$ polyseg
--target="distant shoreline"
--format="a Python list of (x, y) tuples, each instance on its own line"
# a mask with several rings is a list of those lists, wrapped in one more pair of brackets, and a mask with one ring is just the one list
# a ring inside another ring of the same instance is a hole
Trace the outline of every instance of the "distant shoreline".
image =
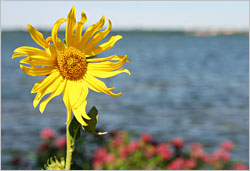
[[(241, 30), (243, 31), (227, 29), (221, 30), (215, 30), (211, 29), (205, 30), (200, 29), (186, 30), (146, 30), (138, 29), (124, 30), (122, 29), (118, 30), (119, 29), (111, 31), (111, 33), (163, 33), (176, 34), (185, 35), (204, 36), (208, 36), (227, 35), (249, 35), (249, 31), (247, 30)], [(5, 33), (22, 32), (28, 32), (24, 30), (1, 30), (1, 33)], [(45, 32), (49, 33), (52, 31), (50, 30), (38, 30), (40, 31), (45, 33)], [(64, 32), (64, 30), (60, 31), (58, 32)]]

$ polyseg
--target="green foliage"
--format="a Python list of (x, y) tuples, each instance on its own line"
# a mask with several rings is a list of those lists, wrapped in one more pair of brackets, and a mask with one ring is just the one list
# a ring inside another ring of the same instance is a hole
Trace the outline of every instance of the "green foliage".
[[(83, 118), (84, 120), (88, 125), (86, 126), (82, 126), (83, 130), (90, 133), (97, 135), (102, 135), (108, 133), (106, 132), (96, 132), (96, 126), (98, 119), (98, 111), (95, 106), (93, 106), (88, 113), (88, 115), (91, 119), (92, 120), (88, 120)], [(69, 130), (70, 134), (73, 140), (75, 140), (79, 138), (81, 133), (80, 128), (81, 128), (81, 124), (77, 121), (75, 117), (74, 116), (70, 123)]]
[(80, 123), (77, 121), (75, 117), (74, 116), (70, 123), (69, 127), (69, 131), (70, 135), (74, 141), (75, 140), (76, 140), (80, 137), (81, 131), (80, 132), (81, 128), (80, 130), (81, 126)]
[(88, 116), (92, 119), (90, 120), (84, 119), (84, 121), (88, 124), (87, 126), (83, 126), (83, 129), (88, 132), (93, 134), (100, 135), (106, 134), (108, 132), (96, 132), (96, 126), (98, 119), (98, 111), (95, 106), (93, 106), (88, 113)]

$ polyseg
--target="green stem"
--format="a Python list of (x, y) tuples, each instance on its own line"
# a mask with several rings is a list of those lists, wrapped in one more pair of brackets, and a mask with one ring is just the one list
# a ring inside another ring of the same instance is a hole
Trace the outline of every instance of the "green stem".
[(71, 137), (69, 131), (69, 125), (70, 125), (68, 122), (66, 130), (67, 138), (67, 146), (66, 161), (66, 165), (65, 170), (70, 170), (71, 162), (72, 158), (72, 154), (74, 150), (74, 144), (76, 144), (71, 142)]

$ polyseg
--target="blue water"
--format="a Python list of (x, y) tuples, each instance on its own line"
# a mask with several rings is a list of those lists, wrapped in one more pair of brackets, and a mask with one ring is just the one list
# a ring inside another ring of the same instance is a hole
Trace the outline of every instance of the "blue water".
[[(137, 136), (144, 132), (150, 132), (157, 140), (168, 140), (177, 136), (182, 136), (188, 144), (195, 141), (201, 142), (207, 151), (212, 152), (222, 141), (231, 140), (237, 145), (232, 154), (233, 159), (240, 159), (247, 163), (249, 159), (249, 105), (249, 59), (249, 37), (245, 35), (217, 36), (203, 36), (199, 37), (190, 35), (149, 32), (121, 32), (123, 39), (118, 42), (114, 48), (104, 53), (100, 57), (116, 54), (123, 55), (127, 54), (132, 62), (124, 66), (131, 70), (131, 76), (124, 74), (104, 80), (109, 87), (116, 86), (116, 91), (124, 94), (118, 98), (111, 97), (105, 94), (100, 94), (90, 91), (88, 98), (88, 109), (95, 105), (100, 112), (98, 126), (106, 131), (125, 130)], [(37, 109), (33, 109), (32, 102), (34, 95), (29, 93), (35, 83), (43, 77), (32, 77), (25, 74), (19, 69), (19, 59), (11, 59), (12, 51), (19, 46), (25, 45), (37, 47), (26, 32), (2, 32), (2, 142), (2, 169), (9, 169), (8, 161), (16, 153), (25, 155), (35, 151), (40, 141), (39, 133), (42, 128), (49, 127), (57, 129), (63, 126), (66, 119), (66, 112), (61, 96), (55, 98), (47, 106), (45, 114), (41, 115)]]

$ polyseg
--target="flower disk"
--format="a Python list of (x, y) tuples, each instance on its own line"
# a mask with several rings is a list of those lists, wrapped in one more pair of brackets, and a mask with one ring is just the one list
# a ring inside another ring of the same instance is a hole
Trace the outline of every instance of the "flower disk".
[(78, 80), (82, 78), (86, 72), (87, 70), (87, 63), (86, 58), (84, 53), (77, 49), (72, 47), (68, 47), (70, 48), (66, 48), (58, 55), (57, 60), (57, 66), (60, 73), (63, 77), (69, 80)]

